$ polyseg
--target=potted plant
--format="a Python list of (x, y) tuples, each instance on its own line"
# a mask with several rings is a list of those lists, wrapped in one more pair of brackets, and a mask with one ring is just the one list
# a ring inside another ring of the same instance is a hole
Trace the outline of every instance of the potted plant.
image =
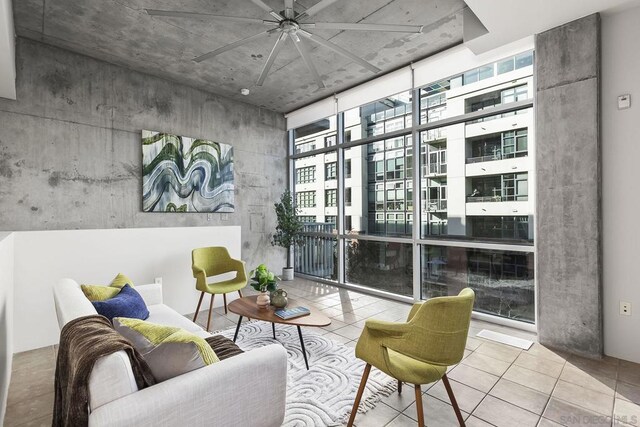
[(278, 277), (268, 270), (265, 264), (260, 264), (258, 267), (250, 272), (251, 283), (250, 284), (255, 290), (261, 292), (257, 299), (257, 305), (262, 308), (266, 308), (270, 303), (270, 298), (269, 293), (276, 290)]
[(291, 249), (295, 244), (302, 245), (304, 242), (300, 235), (303, 229), (303, 223), (297, 218), (297, 210), (294, 205), (292, 196), (290, 190), (285, 190), (280, 199), (280, 202), (274, 204), (277, 218), (277, 222), (276, 231), (273, 237), (272, 245), (282, 247), (287, 250), (287, 262), (282, 274), (282, 280), (293, 280), (294, 269), (291, 265)]

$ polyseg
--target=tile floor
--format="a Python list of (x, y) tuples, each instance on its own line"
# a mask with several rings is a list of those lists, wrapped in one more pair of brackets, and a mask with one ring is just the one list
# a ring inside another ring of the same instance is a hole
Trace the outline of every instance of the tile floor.
[[(471, 326), (464, 360), (448, 371), (451, 383), (468, 426), (612, 426), (626, 427), (630, 425), (640, 426), (640, 365), (611, 358), (595, 361), (552, 351), (536, 343), (527, 351), (476, 338), (476, 333), (485, 328), (537, 341), (534, 334), (473, 320)], [(332, 324), (320, 330), (325, 336), (354, 347), (366, 319), (371, 317), (391, 321), (404, 321), (410, 308), (407, 304), (390, 301), (306, 280), (298, 279), (282, 286), (300, 303), (316, 306), (332, 318)], [(47, 347), (14, 355), (5, 426), (51, 426), (56, 347)], [(357, 426), (416, 426), (414, 393), (411, 387), (405, 387), (404, 392), (386, 397), (372, 410), (356, 419)], [(423, 405), (427, 425), (439, 427), (457, 425), (454, 413), (441, 382), (423, 386)], [(238, 318), (232, 313), (225, 315), (223, 309), (217, 307), (213, 314), (211, 331), (235, 327)], [(206, 324), (208, 311), (202, 311), (197, 319), (200, 324)]]

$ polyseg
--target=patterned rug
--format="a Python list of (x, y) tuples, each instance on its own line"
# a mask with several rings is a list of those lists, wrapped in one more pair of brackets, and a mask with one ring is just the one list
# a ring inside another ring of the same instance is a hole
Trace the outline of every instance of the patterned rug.
[[(288, 427), (319, 426), (334, 426), (344, 424), (347, 420), (356, 396), (365, 363), (354, 356), (354, 349), (314, 333), (314, 328), (302, 328), (310, 369), (306, 370), (296, 327), (276, 324), (276, 340), (273, 339), (270, 322), (252, 321), (242, 325), (236, 342), (244, 351), (278, 342), (284, 346), (288, 354), (288, 385), (285, 418), (283, 425)], [(390, 395), (397, 387), (397, 381), (373, 367), (370, 374), (359, 411), (364, 412), (374, 407), (381, 397)], [(232, 339), (235, 331), (235, 327), (218, 333)]]

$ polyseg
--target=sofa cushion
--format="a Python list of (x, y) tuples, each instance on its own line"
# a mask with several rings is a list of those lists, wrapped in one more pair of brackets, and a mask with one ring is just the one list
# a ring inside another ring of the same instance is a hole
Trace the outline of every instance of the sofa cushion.
[(116, 317), (125, 317), (146, 320), (149, 316), (149, 312), (140, 294), (127, 284), (120, 291), (116, 296), (105, 301), (96, 301), (92, 302), (97, 312), (111, 320)]
[[(149, 322), (162, 325), (178, 327), (197, 334), (198, 335), (204, 337), (212, 335), (205, 331), (198, 325), (169, 307), (163, 304), (158, 304), (156, 305), (148, 306), (149, 316), (146, 320)], [(203, 331), (204, 333), (200, 335)]]
[(85, 284), (81, 285), (81, 288), (86, 297), (91, 301), (103, 301), (114, 297), (119, 293), (121, 288), (126, 284), (129, 284), (133, 288), (133, 283), (129, 277), (119, 272), (118, 274), (111, 282), (108, 286), (100, 285)]
[(142, 355), (149, 366), (157, 381), (162, 381), (220, 361), (209, 344), (202, 338), (181, 328), (161, 325), (134, 319), (120, 317), (114, 319), (114, 328), (131, 342)]

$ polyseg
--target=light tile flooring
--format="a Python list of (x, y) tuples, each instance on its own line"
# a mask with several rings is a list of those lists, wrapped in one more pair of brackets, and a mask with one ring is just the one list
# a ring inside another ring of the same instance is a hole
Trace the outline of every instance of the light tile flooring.
[[(481, 329), (489, 329), (537, 341), (534, 334), (473, 320), (471, 326), (464, 360), (448, 371), (452, 386), (468, 426), (617, 426), (640, 425), (640, 365), (611, 358), (596, 361), (568, 355), (547, 349), (536, 342), (530, 350), (526, 351), (474, 337)], [(312, 305), (324, 311), (333, 320), (331, 325), (318, 331), (326, 336), (354, 347), (366, 319), (375, 318), (391, 321), (405, 321), (410, 305), (384, 300), (331, 286), (300, 279), (282, 285), (298, 303)], [(14, 355), (5, 426), (50, 426), (53, 406), (53, 383), (56, 347), (48, 347)], [(395, 393), (385, 398), (372, 410), (356, 418), (356, 426), (416, 426), (415, 402), (412, 387), (406, 386), (402, 394)], [(423, 404), (427, 426), (457, 426), (454, 413), (441, 382), (423, 386)], [(238, 318), (232, 313), (225, 314), (222, 308), (216, 308), (213, 313), (211, 331), (235, 327)], [(199, 324), (206, 324), (208, 311), (204, 310), (198, 317)]]

